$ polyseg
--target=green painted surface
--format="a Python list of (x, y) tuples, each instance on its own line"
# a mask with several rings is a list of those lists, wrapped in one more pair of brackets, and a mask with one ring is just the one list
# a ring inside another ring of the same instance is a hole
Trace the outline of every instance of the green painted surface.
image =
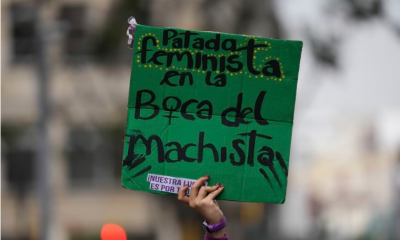
[(283, 203), (286, 195), (287, 178), (296, 91), (302, 45), (300, 41), (277, 40), (258, 37), (209, 32), (191, 31), (169, 28), (159, 28), (137, 25), (132, 60), (132, 66), (122, 174), (122, 185), (129, 189), (159, 193), (165, 193), (149, 189), (151, 184), (146, 180), (149, 173), (180, 178), (196, 179), (207, 174), (211, 176), (209, 184), (220, 182), (227, 186), (218, 199), (239, 201)]

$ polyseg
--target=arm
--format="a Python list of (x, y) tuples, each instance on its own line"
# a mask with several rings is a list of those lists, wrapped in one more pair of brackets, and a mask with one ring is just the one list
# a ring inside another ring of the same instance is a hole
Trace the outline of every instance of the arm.
[[(224, 217), (223, 213), (219, 207), (215, 199), (224, 189), (224, 185), (221, 185), (218, 183), (211, 187), (202, 186), (203, 183), (209, 179), (209, 175), (200, 178), (195, 182), (191, 188), (191, 192), (189, 197), (185, 195), (186, 190), (187, 192), (188, 187), (187, 185), (183, 187), (179, 190), (178, 196), (178, 200), (179, 200), (187, 204), (201, 215), (205, 220), (209, 224), (215, 224), (220, 222)], [(204, 240), (229, 240), (225, 232), (225, 228), (224, 228), (216, 232), (210, 233), (206, 233)]]

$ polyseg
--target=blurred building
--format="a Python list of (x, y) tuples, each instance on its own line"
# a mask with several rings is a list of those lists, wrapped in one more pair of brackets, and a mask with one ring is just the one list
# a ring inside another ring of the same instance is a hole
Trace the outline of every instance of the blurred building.
[(379, 128), (359, 122), (348, 122), (337, 125), (336, 130), (339, 136), (335, 141), (331, 141), (331, 147), (317, 157), (309, 167), (309, 176), (307, 180), (307, 187), (310, 192), (310, 209), (315, 223), (314, 227), (318, 231), (314, 233), (332, 237), (336, 239), (356, 239), (369, 237), (374, 239), (378, 236), (387, 239), (392, 239), (390, 235), (393, 231), (389, 223), (399, 222), (393, 218), (396, 207), (396, 187), (393, 183), (393, 179), (396, 175), (397, 154), (380, 148), (381, 142), (377, 137), (379, 133)]
[[(99, 239), (99, 232), (102, 225), (109, 222), (120, 223), (134, 239), (155, 239), (156, 235), (163, 231), (164, 222), (157, 224), (154, 212), (160, 211), (149, 195), (131, 192), (120, 187), (120, 174), (128, 92), (130, 71), (129, 50), (124, 46), (127, 61), (120, 61), (111, 67), (105, 62), (96, 61), (96, 47), (100, 44), (96, 39), (103, 30), (113, 1), (105, 0), (97, 1), (41, 1), (40, 9), (31, 1), (2, 1), (2, 164), (2, 239), (38, 239), (39, 213), (35, 177), (36, 130), (38, 115), (38, 78), (35, 54), (35, 45), (37, 30), (46, 34), (47, 64), (50, 81), (49, 86), (51, 105), (49, 130), (50, 134), (50, 158), (52, 202), (51, 215), (53, 239)], [(39, 19), (43, 24), (41, 29), (37, 29)], [(124, 54), (117, 53), (119, 59)], [(119, 33), (124, 36), (125, 29)], [(40, 19), (35, 18), (36, 13)]]
[[(1, 4), (2, 22), (2, 160), (2, 239), (37, 239), (39, 235), (39, 208), (36, 175), (37, 123), (39, 116), (37, 57), (35, 53), (35, 44), (40, 33), (44, 36), (46, 53), (46, 71), (49, 76), (50, 118), (48, 127), (50, 135), (51, 226), (53, 239), (63, 240), (72, 239), (99, 239), (99, 232), (102, 225), (110, 222), (118, 224), (125, 228), (130, 238), (146, 240), (159, 239), (200, 239), (204, 233), (200, 229), (201, 220), (187, 208), (181, 207), (174, 198), (130, 191), (120, 187), (120, 175), (130, 71), (130, 61), (131, 51), (127, 48), (125, 32), (127, 27), (126, 19), (133, 14), (139, 23), (160, 26), (170, 26), (189, 29), (202, 29), (253, 34), (258, 31), (259, 35), (279, 35), (276, 22), (251, 24), (252, 20), (274, 19), (273, 14), (267, 16), (258, 8), (249, 8), (245, 1), (238, 1), (233, 5), (221, 3), (228, 8), (224, 12), (216, 11), (210, 1), (185, 2), (145, 1), (78, 0), (44, 1), (4, 0)], [(263, 212), (268, 210), (271, 219), (277, 214), (261, 205), (226, 203), (225, 210), (230, 219), (231, 232), (241, 237), (247, 227), (242, 227), (242, 219), (253, 234), (267, 232), (262, 228), (266, 224)], [(242, 22), (237, 19), (237, 14), (248, 14), (247, 20)], [(267, 1), (262, 8), (271, 12), (271, 7)]]

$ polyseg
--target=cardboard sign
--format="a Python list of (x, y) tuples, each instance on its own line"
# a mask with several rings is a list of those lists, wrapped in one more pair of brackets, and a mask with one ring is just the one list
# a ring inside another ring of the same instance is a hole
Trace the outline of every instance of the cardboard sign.
[(294, 109), (302, 42), (270, 39), (258, 37), (210, 32), (190, 31), (171, 28), (158, 28), (138, 25), (135, 32), (124, 152), (123, 157), (122, 184), (125, 188), (156, 193), (177, 193), (179, 188), (187, 184), (191, 185), (199, 177), (210, 174), (209, 185), (219, 182), (227, 187), (217, 199), (253, 202), (283, 203), (285, 200)]

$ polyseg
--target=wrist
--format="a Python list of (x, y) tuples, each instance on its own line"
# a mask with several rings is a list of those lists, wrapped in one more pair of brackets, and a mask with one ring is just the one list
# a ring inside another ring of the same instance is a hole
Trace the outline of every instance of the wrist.
[(205, 220), (203, 223), (203, 228), (207, 231), (207, 235), (213, 238), (223, 238), (225, 235), (225, 228), (227, 224), (227, 222), (224, 216), (222, 214), (222, 218), (219, 218), (220, 220), (217, 218), (213, 218), (210, 222), (210, 220)]
[(223, 212), (221, 211), (218, 212), (213, 214), (207, 214), (212, 216), (206, 217), (204, 218), (207, 223), (211, 225), (217, 224), (217, 223), (221, 222), (225, 218)]
[(209, 219), (205, 219), (206, 223), (210, 224), (211, 225), (217, 224), (217, 223), (221, 222), (224, 218), (224, 216), (221, 216), (213, 218)]
[(209, 237), (216, 238), (223, 238), (225, 235), (225, 226), (224, 228), (216, 232), (211, 232), (213, 233), (208, 232), (206, 233)]

